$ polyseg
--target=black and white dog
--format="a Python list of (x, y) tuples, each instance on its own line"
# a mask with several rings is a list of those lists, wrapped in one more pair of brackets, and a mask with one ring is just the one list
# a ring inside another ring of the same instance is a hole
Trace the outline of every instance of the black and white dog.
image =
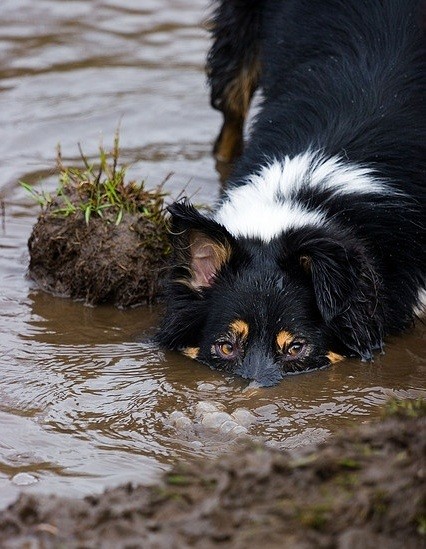
[[(179, 350), (205, 364), (271, 386), (286, 374), (321, 368), (348, 355), (371, 361), (374, 351), (382, 350), (385, 335), (400, 333), (412, 324), (425, 289), (426, 82), (425, 77), (425, 1), (417, 0), (223, 0), (217, 4), (213, 19), (213, 44), (207, 61), (213, 106), (224, 113), (224, 124), (215, 146), (216, 158), (230, 162), (240, 155), (215, 213), (206, 217), (185, 201), (170, 207), (175, 258), (166, 311), (158, 339), (166, 348)], [(242, 153), (242, 129), (252, 96), (260, 84), (263, 100), (246, 147)]]

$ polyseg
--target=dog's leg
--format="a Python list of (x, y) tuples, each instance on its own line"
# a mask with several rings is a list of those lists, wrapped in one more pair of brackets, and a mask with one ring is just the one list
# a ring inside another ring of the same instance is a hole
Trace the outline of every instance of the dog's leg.
[(213, 152), (218, 162), (230, 163), (241, 154), (243, 147), (243, 133), (244, 123), (252, 97), (257, 87), (259, 78), (259, 36), (260, 14), (262, 4), (261, 0), (221, 0), (214, 13), (212, 23), (213, 44), (208, 55), (207, 64), (207, 71), (211, 92), (211, 103), (214, 108), (223, 112), (224, 119), (223, 126), (215, 143)]

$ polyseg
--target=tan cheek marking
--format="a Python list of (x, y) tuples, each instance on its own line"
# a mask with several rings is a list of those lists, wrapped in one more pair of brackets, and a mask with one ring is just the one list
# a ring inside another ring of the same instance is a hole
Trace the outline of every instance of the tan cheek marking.
[(244, 321), (239, 319), (234, 321), (230, 324), (230, 330), (235, 334), (242, 339), (247, 339), (249, 332), (249, 327), (248, 323)]
[(344, 357), (341, 355), (330, 351), (326, 356), (330, 361), (333, 364), (344, 360)]
[(283, 330), (278, 333), (276, 337), (276, 341), (278, 346), (281, 350), (290, 345), (294, 338), (294, 337), (290, 332)]
[(184, 348), (181, 352), (186, 356), (192, 359), (196, 359), (198, 356), (200, 349), (195, 347), (186, 347), (188, 348)]

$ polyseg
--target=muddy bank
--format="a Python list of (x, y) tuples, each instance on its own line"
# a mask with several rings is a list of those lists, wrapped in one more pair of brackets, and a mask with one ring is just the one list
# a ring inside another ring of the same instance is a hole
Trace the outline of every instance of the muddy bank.
[(260, 445), (248, 444), (233, 455), (212, 463), (197, 462), (176, 467), (164, 477), (161, 484), (152, 488), (124, 486), (82, 500), (24, 495), (7, 510), (0, 514), (0, 541), (3, 548), (34, 547), (178, 547), (268, 547), (315, 548), (319, 547), (358, 548), (424, 548), (426, 531), (425, 463), (426, 437), (425, 402), (415, 412), (394, 407), (392, 416), (376, 423), (342, 433), (318, 448), (291, 455), (269, 449)]

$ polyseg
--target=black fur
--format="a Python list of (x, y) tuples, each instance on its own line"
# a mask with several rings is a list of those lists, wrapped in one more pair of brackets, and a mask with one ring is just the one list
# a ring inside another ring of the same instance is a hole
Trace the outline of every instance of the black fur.
[[(325, 226), (305, 226), (284, 231), (267, 243), (258, 238), (236, 237), (210, 217), (201, 214), (186, 202), (172, 205), (172, 244), (175, 251), (175, 266), (168, 292), (167, 310), (157, 340), (168, 348), (182, 350), (190, 347), (197, 360), (266, 384), (276, 383), (282, 375), (327, 366), (335, 353), (370, 360), (375, 350), (382, 349), (385, 335), (400, 333), (412, 324), (420, 290), (425, 290), (426, 241), (425, 236), (426, 113), (425, 46), (424, 24), (425, 2), (421, 0), (315, 0), (257, 1), (222, 0), (215, 10), (213, 32), (214, 43), (208, 58), (213, 105), (225, 112), (227, 86), (243, 65), (259, 59), (263, 100), (244, 153), (237, 162), (227, 188), (232, 189), (246, 184), (247, 178), (272, 159), (291, 158), (309, 151), (318, 151), (326, 158), (337, 156), (349, 164), (368, 167), (390, 192), (335, 193), (305, 185), (295, 189), (294, 200), (311, 210), (321, 208), (327, 219)], [(295, 345), (277, 348), (277, 336), (281, 331), (294, 336)], [(247, 322), (249, 335), (231, 333), (229, 327), (237, 319)], [(232, 344), (232, 358), (224, 355), (223, 345)]]
[(223, 111), (226, 107), (226, 91), (239, 76), (242, 70), (255, 64), (259, 54), (259, 36), (261, 9), (261, 3), (257, 0), (233, 0), (218, 3), (211, 22), (215, 39), (207, 59), (207, 70), (211, 91), (211, 104), (213, 108)]

